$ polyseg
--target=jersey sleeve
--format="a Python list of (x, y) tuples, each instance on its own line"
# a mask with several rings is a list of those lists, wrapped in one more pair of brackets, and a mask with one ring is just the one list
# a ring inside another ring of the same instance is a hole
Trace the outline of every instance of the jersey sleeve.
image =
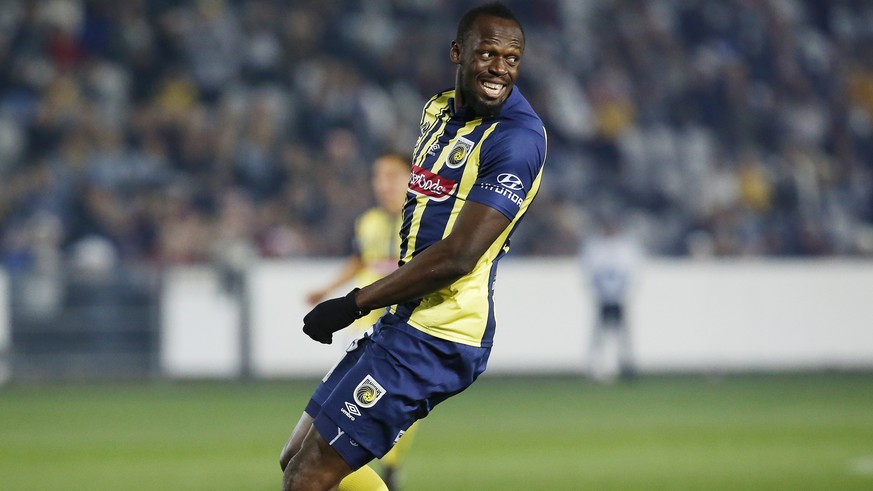
[(544, 135), (528, 128), (512, 128), (484, 141), (480, 156), (480, 166), (477, 179), (466, 199), (497, 209), (511, 220), (515, 218), (541, 169), (545, 158), (545, 140)]

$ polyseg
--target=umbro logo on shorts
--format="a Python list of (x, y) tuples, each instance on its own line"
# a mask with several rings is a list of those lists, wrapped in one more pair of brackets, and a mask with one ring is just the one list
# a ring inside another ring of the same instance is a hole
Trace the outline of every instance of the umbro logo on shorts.
[(351, 421), (355, 421), (356, 417), (361, 415), (359, 408), (354, 404), (348, 402), (344, 402), (345, 407), (340, 410), (342, 414), (349, 418)]

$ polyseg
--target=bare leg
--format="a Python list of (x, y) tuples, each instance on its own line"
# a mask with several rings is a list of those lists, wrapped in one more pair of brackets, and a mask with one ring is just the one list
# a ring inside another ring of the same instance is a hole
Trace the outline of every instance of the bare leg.
[(304, 439), (313, 423), (313, 418), (308, 414), (304, 412), (301, 416), (292, 433), (283, 448), (280, 454), (280, 467), (284, 471), (293, 456), (301, 449)]
[[(292, 433), (283, 448), (280, 454), (280, 467), (284, 473), (293, 456), (301, 450), (304, 438), (312, 426), (313, 422), (313, 418), (305, 412), (301, 416)], [(335, 490), (337, 488), (331, 488)]]
[[(324, 439), (315, 428), (310, 426), (299, 450), (293, 456), (287, 464), (284, 470), (283, 483), (283, 491), (329, 491), (336, 488), (342, 479), (350, 473), (351, 469), (342, 458)], [(287, 446), (293, 447), (293, 434), (292, 439)]]

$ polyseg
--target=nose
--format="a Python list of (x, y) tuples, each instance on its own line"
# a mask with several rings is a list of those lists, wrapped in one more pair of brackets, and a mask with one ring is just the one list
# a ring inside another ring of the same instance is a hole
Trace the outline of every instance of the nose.
[(496, 75), (503, 75), (508, 72), (508, 68), (506, 63), (503, 58), (498, 56), (499, 57), (495, 57), (489, 67), (490, 72)]

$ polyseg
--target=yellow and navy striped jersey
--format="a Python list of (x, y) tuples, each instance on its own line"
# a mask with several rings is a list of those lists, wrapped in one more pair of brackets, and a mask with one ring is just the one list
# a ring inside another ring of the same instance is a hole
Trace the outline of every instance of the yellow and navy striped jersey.
[[(363, 267), (355, 276), (354, 281), (357, 286), (362, 287), (376, 281), (392, 272), (398, 267), (401, 218), (400, 214), (392, 214), (380, 207), (373, 207), (368, 210), (358, 217), (355, 223), (354, 236), (352, 247), (353, 251), (361, 260)], [(365, 330), (372, 326), (382, 314), (382, 310), (374, 310), (369, 314), (359, 319), (353, 323), (353, 327)]]
[(353, 251), (361, 260), (364, 268), (356, 275), (355, 282), (361, 286), (369, 284), (389, 274), (397, 268), (399, 256), (399, 245), (401, 218), (400, 214), (392, 214), (380, 207), (373, 207), (358, 217), (355, 223), (354, 234)]
[(517, 88), (514, 88), (497, 117), (476, 118), (465, 108), (454, 111), (454, 90), (445, 91), (431, 98), (425, 106), (420, 124), (420, 134), (413, 153), (413, 163), (401, 230), (400, 265), (404, 264), (431, 245), (448, 236), (463, 205), (468, 201), (484, 204), (501, 212), (512, 222), (479, 260), (474, 270), (447, 287), (419, 299), (391, 307), (382, 322), (402, 322), (435, 337), (473, 346), (491, 347), (496, 322), (494, 313), (493, 288), (497, 262), (509, 250), (510, 238), (539, 189), (546, 152), (546, 132), (540, 119)]

